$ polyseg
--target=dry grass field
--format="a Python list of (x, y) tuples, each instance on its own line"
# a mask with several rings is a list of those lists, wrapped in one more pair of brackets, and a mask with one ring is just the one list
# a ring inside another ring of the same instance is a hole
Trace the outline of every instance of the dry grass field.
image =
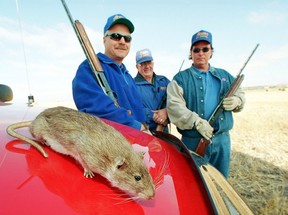
[[(232, 146), (232, 152), (229, 182), (250, 207), (254, 214), (262, 214), (281, 215), (288, 214), (288, 90), (280, 90), (276, 88), (263, 89), (255, 89), (245, 90), (247, 102), (245, 108), (242, 112), (234, 114), (234, 127), (231, 132)], [(172, 133), (179, 137), (173, 128)]]
[(288, 90), (284, 91), (277, 88), (268, 89), (246, 90), (246, 96), (247, 102), (244, 110), (240, 113), (234, 114), (235, 124), (231, 132), (232, 148), (231, 169), (229, 182), (248, 204), (255, 214), (276, 214), (280, 215), (288, 214)]

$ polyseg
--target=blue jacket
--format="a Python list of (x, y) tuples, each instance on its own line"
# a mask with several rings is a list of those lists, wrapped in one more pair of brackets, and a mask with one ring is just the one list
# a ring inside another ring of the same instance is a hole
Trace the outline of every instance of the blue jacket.
[(166, 106), (166, 101), (167, 95), (166, 90), (168, 83), (169, 85), (170, 80), (164, 76), (154, 74), (153, 77), (153, 83), (151, 83), (147, 81), (138, 73), (136, 77), (134, 78), (138, 91), (141, 95), (144, 108), (145, 118), (146, 116), (146, 122), (149, 126), (150, 131), (151, 130), (155, 130), (157, 126), (153, 119), (153, 114), (152, 110), (156, 110), (165, 108)]
[(145, 117), (143, 112), (143, 108), (140, 95), (138, 94), (135, 83), (133, 79), (122, 63), (122, 70), (118, 64), (102, 53), (98, 53), (97, 55), (104, 71), (108, 83), (118, 101), (120, 108), (115, 105), (113, 100), (104, 93), (98, 84), (91, 69), (87, 60), (83, 61), (80, 65), (72, 82), (72, 87), (74, 102), (79, 111), (85, 112), (103, 118), (117, 122), (140, 130), (141, 126), (141, 123), (145, 122)]

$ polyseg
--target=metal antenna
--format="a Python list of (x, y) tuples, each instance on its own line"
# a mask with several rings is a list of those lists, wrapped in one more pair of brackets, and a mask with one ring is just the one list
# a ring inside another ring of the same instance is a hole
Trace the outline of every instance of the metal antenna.
[[(30, 84), (29, 73), (27, 61), (26, 55), (25, 44), (24, 46), (23, 31), (21, 21), (19, 9), (18, 0), (16, 0), (16, 8), (17, 10), (18, 20), (20, 31), (21, 41), (24, 58), (24, 61), (25, 65), (26, 75), (28, 86), (28, 90), (29, 94), (28, 98), (28, 102), (29, 104), (32, 100), (31, 99), (33, 96), (31, 95)], [(34, 103), (34, 99), (33, 97), (33, 101)], [(30, 97), (30, 100), (29, 98)]]

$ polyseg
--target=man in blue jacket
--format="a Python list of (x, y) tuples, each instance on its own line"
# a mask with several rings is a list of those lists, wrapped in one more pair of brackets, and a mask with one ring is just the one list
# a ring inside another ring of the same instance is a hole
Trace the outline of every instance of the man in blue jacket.
[(167, 108), (170, 121), (176, 125), (178, 130), (182, 135), (182, 141), (190, 150), (195, 151), (200, 140), (203, 136), (207, 140), (211, 139), (212, 143), (208, 145), (204, 159), (209, 162), (215, 167), (227, 178), (229, 174), (231, 141), (229, 132), (233, 126), (233, 119), (232, 112), (238, 112), (242, 110), (245, 102), (244, 93), (240, 89), (232, 96), (224, 99), (223, 106), (225, 110), (218, 119), (214, 127), (211, 127), (208, 120), (217, 106), (224, 97), (233, 82), (234, 78), (230, 73), (223, 69), (212, 67), (209, 63), (213, 53), (212, 40), (212, 36), (210, 32), (202, 30), (193, 35), (190, 51), (190, 59), (194, 60), (191, 67), (176, 74), (170, 83), (167, 88)]
[(131, 35), (134, 30), (134, 26), (131, 21), (119, 13), (108, 18), (106, 25), (104, 27), (104, 34), (103, 41), (105, 49), (105, 53), (98, 53), (97, 56), (101, 64), (108, 83), (113, 92), (114, 96), (117, 100), (119, 106), (114, 103), (113, 99), (107, 96), (100, 87), (96, 80), (87, 60), (81, 63), (73, 80), (72, 85), (73, 95), (74, 101), (78, 110), (84, 112), (129, 126), (139, 130), (146, 130), (144, 114), (140, 95), (137, 92), (135, 83), (133, 79), (122, 62), (129, 52), (132, 38)]
[(138, 71), (137, 76), (134, 78), (139, 92), (142, 98), (146, 120), (150, 131), (157, 130), (168, 132), (168, 116), (166, 108), (166, 101), (167, 95), (166, 90), (167, 86), (170, 81), (164, 76), (160, 75), (156, 75), (154, 71), (154, 63), (151, 51), (148, 49), (145, 49), (137, 51), (136, 56), (136, 67)]

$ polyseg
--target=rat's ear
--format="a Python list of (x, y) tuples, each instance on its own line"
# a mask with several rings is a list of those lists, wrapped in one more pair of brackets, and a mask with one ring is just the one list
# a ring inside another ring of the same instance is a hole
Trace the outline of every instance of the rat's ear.
[(137, 153), (141, 159), (144, 159), (145, 152), (137, 152)]
[(125, 158), (123, 158), (119, 157), (115, 159), (115, 169), (122, 169), (126, 168), (127, 164), (125, 161)]

